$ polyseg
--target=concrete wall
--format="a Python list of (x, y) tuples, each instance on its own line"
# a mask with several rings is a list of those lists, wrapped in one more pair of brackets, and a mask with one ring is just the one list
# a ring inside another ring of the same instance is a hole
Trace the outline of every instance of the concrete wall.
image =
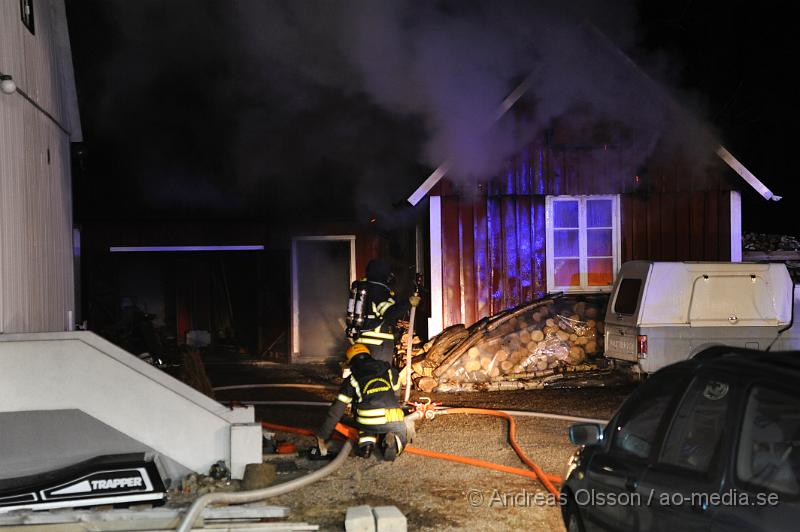
[(63, 0), (34, 0), (35, 35), (22, 24), (19, 1), (3, 0), (0, 4), (0, 72), (12, 76), (19, 90), (12, 94), (0, 93), (0, 333), (47, 331), (62, 331), (69, 328), (68, 315), (74, 308), (70, 141), (81, 141), (81, 134)]

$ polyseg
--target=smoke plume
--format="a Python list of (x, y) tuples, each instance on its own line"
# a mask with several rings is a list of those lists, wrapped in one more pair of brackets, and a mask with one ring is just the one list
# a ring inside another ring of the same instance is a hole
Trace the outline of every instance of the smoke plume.
[[(466, 182), (496, 173), (506, 159), (558, 119), (574, 115), (622, 125), (643, 159), (675, 120), (675, 110), (665, 103), (665, 92), (637, 71), (620, 50), (636, 53), (636, 13), (631, 2), (426, 1), (388, 2), (353, 0), (339, 2), (260, 1), (115, 1), (107, 2), (70, 2), (70, 19), (80, 27), (100, 17), (113, 44), (94, 56), (95, 64), (77, 65), (86, 129), (115, 155), (101, 161), (108, 173), (120, 176), (120, 186), (154, 209), (246, 214), (277, 219), (302, 213), (308, 220), (380, 211), (394, 217), (389, 206), (406, 197), (439, 163), (450, 162), (450, 176)], [(496, 121), (498, 105), (525, 79), (531, 87), (511, 111)], [(79, 48), (95, 45), (98, 38), (79, 34), (73, 26), (72, 35)]]

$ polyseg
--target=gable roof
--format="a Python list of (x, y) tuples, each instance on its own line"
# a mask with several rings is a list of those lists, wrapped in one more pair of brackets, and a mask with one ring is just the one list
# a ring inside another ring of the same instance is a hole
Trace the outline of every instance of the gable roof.
[[(674, 100), (671, 95), (642, 70), (633, 60), (615, 45), (610, 39), (591, 23), (583, 23), (597, 39), (601, 45), (627, 65), (648, 87), (657, 97), (671, 107), (682, 112), (687, 111)], [(778, 201), (783, 198), (775, 194), (724, 147), (720, 144), (714, 153), (766, 200)], [(445, 161), (436, 168), (428, 177), (406, 200), (415, 207), (447, 173), (450, 167), (450, 161)], [(508, 112), (533, 85), (533, 72), (500, 103), (489, 129)]]

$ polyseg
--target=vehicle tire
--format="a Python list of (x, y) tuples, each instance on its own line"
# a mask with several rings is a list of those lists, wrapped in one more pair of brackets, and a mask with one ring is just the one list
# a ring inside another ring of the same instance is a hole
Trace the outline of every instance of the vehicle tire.
[(585, 529), (581, 520), (577, 505), (575, 502), (574, 498), (570, 497), (567, 506), (564, 519), (567, 532), (585, 532)]

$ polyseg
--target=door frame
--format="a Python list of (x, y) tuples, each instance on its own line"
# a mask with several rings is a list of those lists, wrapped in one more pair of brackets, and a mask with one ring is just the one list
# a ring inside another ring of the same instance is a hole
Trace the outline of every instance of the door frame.
[[(298, 266), (297, 261), (297, 243), (311, 241), (341, 241), (350, 243), (350, 283), (356, 280), (356, 235), (318, 235), (316, 236), (300, 236), (292, 238), (291, 249), (291, 337), (289, 359), (290, 363), (299, 362), (301, 345), (300, 338), (299, 329), (300, 323)], [(342, 304), (343, 314), (347, 303), (343, 300)]]

